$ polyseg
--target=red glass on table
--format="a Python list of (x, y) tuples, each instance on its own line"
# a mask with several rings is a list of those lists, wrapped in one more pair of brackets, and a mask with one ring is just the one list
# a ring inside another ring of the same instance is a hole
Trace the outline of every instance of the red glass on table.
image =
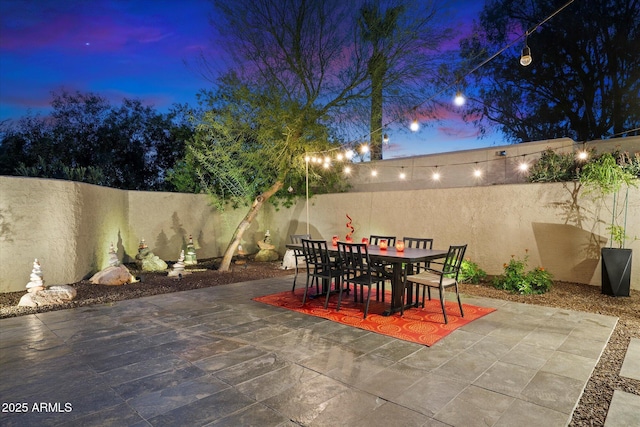
[(398, 252), (403, 252), (405, 248), (405, 245), (403, 240), (401, 240), (397, 242), (395, 247)]
[(369, 239), (365, 237), (363, 237), (361, 243), (367, 245), (368, 247), (369, 243)]
[(383, 239), (379, 240), (379, 246), (380, 250), (387, 250), (388, 246), (388, 243), (386, 239)]
[(337, 241), (338, 243), (339, 237), (336, 235), (335, 234), (332, 238), (332, 244), (333, 246), (337, 246)]

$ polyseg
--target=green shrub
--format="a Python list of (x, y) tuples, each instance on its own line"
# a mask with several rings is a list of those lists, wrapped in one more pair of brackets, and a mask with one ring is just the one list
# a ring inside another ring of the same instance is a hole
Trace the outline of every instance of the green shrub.
[(460, 282), (477, 284), (487, 276), (487, 274), (484, 270), (480, 269), (478, 265), (474, 262), (467, 260), (463, 260), (461, 266), (459, 274), (459, 280)]
[(511, 260), (506, 264), (504, 264), (504, 274), (494, 278), (493, 285), (497, 288), (524, 295), (537, 294), (541, 294), (546, 292), (552, 287), (552, 275), (542, 267), (537, 267), (530, 271), (526, 272), (528, 259), (528, 255), (525, 255), (524, 259), (518, 259), (513, 254)]

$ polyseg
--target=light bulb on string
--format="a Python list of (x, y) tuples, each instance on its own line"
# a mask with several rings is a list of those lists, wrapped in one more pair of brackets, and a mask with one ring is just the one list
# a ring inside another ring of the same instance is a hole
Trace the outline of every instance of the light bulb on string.
[(435, 181), (439, 181), (441, 176), (438, 170), (438, 166), (436, 166), (434, 171), (432, 175), (432, 180)]
[(476, 167), (473, 172), (474, 177), (477, 178), (483, 177), (482, 176), (482, 171), (477, 165), (477, 161), (476, 163)]
[(383, 142), (384, 144), (388, 144), (389, 142), (389, 138), (388, 134), (385, 133), (383, 136)]
[(347, 166), (343, 169), (343, 170), (346, 175), (347, 173), (347, 175), (351, 173), (351, 167)]
[(420, 127), (419, 123), (417, 119), (414, 119), (410, 125), (410, 130), (414, 132), (416, 132), (418, 131)]
[(454, 103), (456, 106), (460, 106), (464, 105), (466, 100), (462, 93), (459, 91), (458, 91), (454, 99)]
[(361, 154), (367, 154), (365, 153), (369, 152), (369, 146), (367, 144), (363, 144), (360, 146), (360, 150)]
[(376, 177), (378, 174), (377, 169), (376, 171), (375, 169), (371, 171), (371, 175), (372, 177)]
[(406, 173), (404, 171), (404, 167), (402, 167), (400, 172), (399, 177), (401, 180), (405, 180), (406, 178)]

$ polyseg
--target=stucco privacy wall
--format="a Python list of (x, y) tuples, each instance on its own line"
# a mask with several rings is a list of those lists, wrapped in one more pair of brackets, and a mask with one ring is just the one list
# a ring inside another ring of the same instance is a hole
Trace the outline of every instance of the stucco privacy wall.
[(106, 264), (109, 242), (118, 243), (120, 238), (128, 236), (128, 199), (125, 191), (66, 181), (31, 178), (0, 177), (0, 292), (24, 290), (35, 258), (42, 264), (45, 281), (47, 285), (70, 283), (85, 276), (92, 271), (97, 271), (97, 266)]
[[(310, 232), (314, 237), (323, 238), (346, 234), (347, 213), (352, 217), (357, 239), (370, 234), (393, 234), (397, 236), (432, 236), (440, 249), (456, 243), (469, 243), (468, 256), (491, 274), (498, 274), (512, 255), (523, 256), (528, 248), (531, 266), (543, 265), (558, 279), (601, 285), (598, 241), (609, 239), (604, 227), (610, 216), (606, 209), (600, 212), (601, 222), (591, 220), (598, 209), (595, 203), (577, 196), (574, 183), (550, 183), (546, 184), (518, 184), (461, 188), (347, 193), (316, 196), (310, 200)], [(116, 244), (121, 260), (135, 256), (140, 238), (144, 238), (151, 249), (165, 260), (176, 260), (185, 238), (192, 233), (200, 258), (221, 256), (246, 209), (228, 210), (222, 215), (210, 206), (206, 195), (125, 191), (72, 182), (30, 178), (0, 177), (0, 292), (23, 291), (28, 280), (34, 258), (41, 260), (46, 284), (72, 283), (104, 267), (110, 242)], [(282, 254), (289, 234), (306, 232), (306, 204), (303, 199), (295, 206), (278, 210), (267, 204), (245, 235), (244, 245), (249, 252), (255, 250), (255, 243), (268, 228)], [(634, 189), (629, 204), (628, 235), (640, 236), (640, 190)], [(632, 289), (640, 289), (640, 240), (629, 245), (634, 251)]]
[[(502, 274), (503, 265), (513, 256), (522, 257), (529, 254), (529, 267), (542, 266), (551, 271), (555, 279), (600, 285), (600, 244), (605, 245), (609, 238), (605, 223), (610, 217), (609, 212), (590, 200), (577, 196), (577, 183), (548, 183), (402, 191), (351, 193), (315, 196), (310, 207), (311, 235), (329, 239), (334, 233), (343, 237), (347, 232), (347, 213), (353, 218), (354, 236), (358, 240), (371, 234), (394, 235), (398, 237), (434, 237), (434, 247), (445, 248), (452, 244), (469, 244), (467, 258), (476, 262), (490, 274)], [(631, 190), (627, 225), (629, 235), (640, 236), (640, 190)], [(632, 289), (640, 289), (640, 263), (637, 259), (640, 248), (639, 240), (626, 246), (634, 250)], [(593, 214), (599, 213), (602, 220), (593, 220)], [(295, 232), (304, 232), (306, 227), (300, 226)]]
[[(640, 136), (577, 143), (568, 138), (557, 139), (491, 147), (484, 149), (477, 149), (392, 159), (375, 162), (354, 163), (349, 181), (352, 187), (350, 192), (367, 191), (407, 190), (437, 188), (464, 187), (527, 182), (527, 176), (520, 171), (519, 167), (522, 162), (532, 164), (546, 149), (552, 149), (557, 153), (570, 153), (585, 149), (594, 150), (599, 153), (618, 150), (632, 153), (640, 152)], [(436, 169), (442, 177), (435, 182), (432, 177)], [(476, 169), (482, 172), (480, 177), (473, 176)], [(405, 174), (406, 178), (400, 178), (401, 171)], [(378, 174), (371, 176), (374, 169)]]

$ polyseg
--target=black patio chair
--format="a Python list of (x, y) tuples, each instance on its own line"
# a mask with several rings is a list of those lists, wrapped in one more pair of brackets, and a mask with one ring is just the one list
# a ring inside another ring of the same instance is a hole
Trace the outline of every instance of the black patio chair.
[[(302, 249), (293, 249), (295, 261), (295, 271), (293, 283), (292, 292), (295, 290), (296, 282), (299, 270), (299, 262), (305, 262), (305, 257)], [(311, 239), (311, 234), (290, 234), (290, 240), (292, 244), (301, 244), (302, 239)]]
[[(430, 292), (431, 288), (438, 288), (440, 296), (440, 301), (444, 317), (445, 324), (448, 323), (444, 302), (444, 292), (446, 288), (454, 286), (461, 315), (464, 318), (464, 314), (460, 298), (458, 287), (458, 277), (461, 265), (467, 246), (466, 244), (458, 246), (450, 246), (441, 270), (428, 269), (416, 274), (404, 276), (405, 290), (408, 283), (415, 283), (417, 287), (416, 292), (418, 296), (421, 285), (422, 287), (422, 309), (425, 305), (425, 291), (427, 291), (429, 300), (431, 300), (431, 296)], [(404, 315), (405, 296), (403, 292), (402, 299), (401, 314)]]
[[(370, 244), (378, 247), (381, 240), (386, 240), (389, 248), (394, 248), (396, 243), (396, 236), (370, 235), (369, 240), (369, 244)], [(379, 262), (374, 262), (374, 265), (381, 275), (382, 274), (386, 280), (391, 280), (393, 275), (390, 264)], [(383, 302), (385, 301), (384, 282), (382, 282), (382, 292), (381, 297)], [(380, 290), (380, 286), (378, 283), (377, 288), (376, 300), (379, 300)]]
[(354, 301), (358, 302), (358, 291), (357, 287), (360, 286), (360, 302), (363, 303), (364, 287), (368, 288), (366, 303), (364, 311), (364, 318), (367, 317), (369, 307), (371, 292), (371, 287), (374, 283), (378, 285), (386, 279), (375, 269), (370, 260), (367, 245), (362, 243), (352, 243), (338, 242), (339, 261), (341, 266), (342, 274), (342, 283), (340, 287), (337, 308), (338, 312), (340, 308), (343, 288), (346, 287), (349, 292), (349, 284), (354, 284)]
[(307, 268), (307, 277), (304, 295), (302, 304), (305, 304), (310, 280), (315, 280), (316, 284), (316, 293), (319, 294), (318, 283), (319, 279), (323, 281), (323, 292), (326, 292), (326, 296), (324, 308), (327, 309), (331, 288), (331, 281), (335, 278), (336, 290), (341, 289), (340, 282), (343, 271), (339, 268), (339, 264), (330, 258), (327, 248), (327, 242), (324, 240), (317, 240), (303, 239), (301, 240)]

